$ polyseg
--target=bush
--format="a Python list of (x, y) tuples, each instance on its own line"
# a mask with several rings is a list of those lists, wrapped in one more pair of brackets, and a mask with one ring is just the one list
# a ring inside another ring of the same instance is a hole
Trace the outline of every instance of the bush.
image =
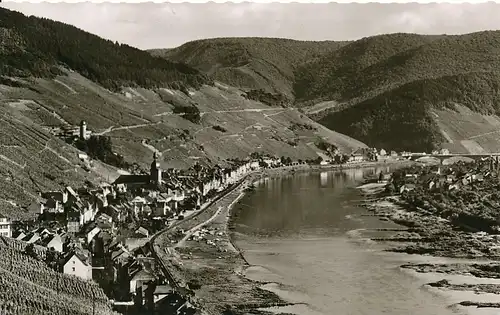
[(227, 130), (221, 126), (217, 125), (216, 125), (212, 127), (213, 129), (224, 133), (228, 131)]
[(201, 119), (199, 108), (194, 105), (190, 105), (192, 106), (175, 106), (173, 110), (174, 113), (182, 115), (185, 119), (191, 121), (192, 123), (199, 124)]
[(86, 152), (91, 158), (100, 160), (105, 163), (116, 167), (129, 169), (128, 168), (132, 166), (124, 160), (123, 156), (115, 154), (112, 150), (112, 141), (110, 137), (102, 136), (91, 136), (88, 140), (79, 139), (75, 142), (75, 146), (80, 150)]

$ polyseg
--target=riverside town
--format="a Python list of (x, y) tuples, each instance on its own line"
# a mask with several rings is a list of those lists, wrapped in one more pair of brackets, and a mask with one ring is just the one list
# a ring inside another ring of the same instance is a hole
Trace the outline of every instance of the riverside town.
[[(159, 257), (153, 244), (157, 236), (168, 230), (174, 230), (176, 242), (186, 235), (186, 231), (175, 227), (201, 213), (213, 203), (242, 184), (244, 179), (251, 174), (259, 174), (268, 169), (338, 165), (351, 166), (379, 160), (385, 162), (408, 157), (399, 157), (395, 151), (388, 154), (382, 149), (360, 149), (348, 155), (329, 149), (331, 159), (324, 160), (320, 158), (313, 161), (293, 161), (289, 158), (267, 156), (256, 153), (246, 160), (232, 160), (229, 168), (208, 168), (198, 164), (186, 170), (161, 169), (157, 154), (153, 154), (149, 173), (121, 175), (112, 183), (103, 183), (99, 186), (67, 187), (59, 191), (39, 191), (39, 202), (31, 204), (21, 218), (2, 215), (0, 227), (2, 241), (6, 244), (0, 248), (6, 256), (14, 249), (28, 255), (30, 263), (42, 259), (54, 272), (75, 276), (72, 281), (83, 284), (92, 279), (100, 286), (116, 310), (132, 314), (161, 309), (163, 313), (169, 310), (178, 314), (194, 314), (196, 310), (189, 300), (190, 285), (180, 288)], [(83, 120), (78, 128), (69, 128), (57, 134), (68, 142), (89, 141), (94, 138)], [(194, 239), (216, 246), (217, 239), (211, 236), (221, 236), (227, 232), (201, 229), (190, 236)], [(92, 158), (80, 153), (81, 163), (90, 167)], [(2, 259), (5, 267), (14, 262)], [(107, 303), (102, 295), (98, 298), (100, 303)]]
[(500, 4), (384, 4), (202, 3), (81, 3), (4, 1), (0, 3), (0, 315), (499, 315), (500, 301)]

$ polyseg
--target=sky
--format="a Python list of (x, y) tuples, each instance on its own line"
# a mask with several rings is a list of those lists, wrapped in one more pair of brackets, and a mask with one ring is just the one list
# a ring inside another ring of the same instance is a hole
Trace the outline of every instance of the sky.
[(440, 3), (426, 4), (411, 3), (403, 4), (349, 4), (329, 3), (325, 4), (277, 3), (151, 3), (94, 3), (90, 2), (72, 3), (57, 3), (1, 2), (0, 6), (26, 14), (44, 17), (67, 23), (110, 40), (128, 44), (141, 49), (162, 48), (172, 48), (197, 39), (220, 37), (276, 37), (303, 40), (354, 40), (373, 35), (399, 32), (429, 34), (461, 34), (484, 30), (493, 30), (500, 29), (500, 5), (493, 2), (480, 4), (444, 4)]

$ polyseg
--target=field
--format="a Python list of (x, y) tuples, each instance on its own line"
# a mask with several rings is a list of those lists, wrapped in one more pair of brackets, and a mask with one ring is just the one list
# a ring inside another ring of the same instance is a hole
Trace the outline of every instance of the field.
[(449, 109), (433, 110), (432, 114), (436, 122), (444, 136), (446, 142), (441, 146), (450, 150), (450, 152), (476, 154), (483, 154), (486, 152), (500, 152), (500, 144), (498, 140), (500, 133), (500, 122), (497, 116), (488, 115), (484, 115), (474, 112), (463, 106), (456, 104), (456, 110), (454, 111)]

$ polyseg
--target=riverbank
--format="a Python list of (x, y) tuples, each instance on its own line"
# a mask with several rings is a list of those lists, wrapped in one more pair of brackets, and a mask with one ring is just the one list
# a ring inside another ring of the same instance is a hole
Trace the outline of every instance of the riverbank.
[[(370, 238), (375, 241), (383, 242), (389, 246), (388, 251), (393, 252), (464, 260), (464, 262), (454, 263), (412, 263), (401, 265), (402, 269), (410, 270), (419, 274), (429, 273), (443, 275), (441, 280), (427, 283), (428, 286), (442, 290), (475, 292), (480, 300), (482, 295), (500, 294), (500, 283), (494, 283), (493, 279), (500, 279), (500, 235), (496, 235), (464, 229), (424, 208), (412, 206), (397, 195), (380, 196), (384, 183), (376, 185), (372, 184), (364, 185), (359, 187), (366, 197), (366, 201), (362, 205), (376, 216), (383, 220), (388, 220), (406, 227), (406, 231), (399, 231), (383, 238)], [(457, 305), (487, 308), (500, 308), (500, 303), (495, 302), (474, 301), (461, 301)], [(448, 279), (457, 276), (463, 278), (461, 283), (451, 283)]]
[(267, 177), (284, 176), (300, 172), (324, 171), (338, 169), (361, 168), (405, 163), (407, 161), (392, 161), (384, 163), (361, 163), (345, 166), (315, 166), (301, 165), (267, 170), (249, 175), (239, 187), (222, 198), (195, 218), (177, 226), (176, 229), (163, 234), (158, 237), (158, 244), (162, 244), (165, 249), (159, 255), (178, 283), (187, 286), (195, 292), (192, 301), (199, 305), (209, 314), (220, 314), (227, 312), (226, 314), (272, 314), (258, 309), (276, 306), (284, 306), (294, 304), (283, 300), (274, 293), (267, 290), (265, 285), (270, 283), (253, 281), (244, 277), (244, 271), (250, 266), (240, 251), (233, 243), (230, 229), (231, 223), (231, 210), (233, 206), (244, 194), (246, 188)]

